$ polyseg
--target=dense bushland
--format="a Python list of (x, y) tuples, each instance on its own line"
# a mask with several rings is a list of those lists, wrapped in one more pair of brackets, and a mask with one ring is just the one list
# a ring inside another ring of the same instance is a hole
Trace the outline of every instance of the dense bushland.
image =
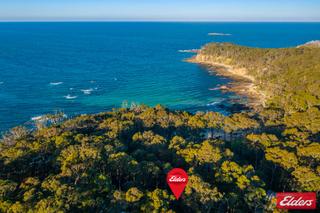
[[(0, 142), (0, 212), (233, 212), (276, 211), (275, 206), (274, 193), (281, 191), (320, 191), (320, 56), (320, 49), (305, 47), (298, 48), (268, 49), (248, 48), (230, 44), (210, 44), (201, 49), (201, 54), (206, 54), (233, 66), (243, 67), (255, 78), (260, 89), (268, 94), (268, 104), (258, 111), (249, 111), (226, 116), (213, 112), (201, 112), (194, 114), (181, 111), (174, 111), (161, 107), (133, 106), (93, 115), (84, 115), (66, 120), (62, 114), (45, 116), (37, 122), (32, 130), (22, 127), (17, 127), (4, 134)], [(176, 167), (184, 168), (189, 174), (189, 182), (182, 197), (178, 201), (174, 199), (165, 181), (167, 172)]]

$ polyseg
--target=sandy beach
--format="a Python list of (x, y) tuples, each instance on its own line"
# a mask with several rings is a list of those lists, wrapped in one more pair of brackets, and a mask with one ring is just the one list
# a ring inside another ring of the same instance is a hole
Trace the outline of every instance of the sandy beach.
[(202, 55), (200, 54), (186, 60), (187, 62), (194, 63), (198, 64), (205, 67), (209, 72), (213, 72), (216, 74), (223, 76), (228, 77), (234, 80), (233, 82), (226, 85), (221, 86), (220, 89), (223, 90), (234, 92), (239, 95), (246, 96), (248, 99), (248, 106), (253, 107), (251, 108), (257, 109), (257, 108), (265, 105), (266, 96), (262, 91), (258, 89), (258, 87), (255, 82), (255, 78), (252, 76), (247, 74), (247, 70), (244, 68), (236, 68), (230, 65), (223, 63), (219, 62), (215, 62), (213, 58), (209, 56)]

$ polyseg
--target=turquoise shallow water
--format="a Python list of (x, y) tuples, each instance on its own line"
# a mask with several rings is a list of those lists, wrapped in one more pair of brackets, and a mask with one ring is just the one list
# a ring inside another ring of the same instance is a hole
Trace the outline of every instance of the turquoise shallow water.
[[(57, 111), (62, 111), (71, 116), (83, 113), (92, 113), (110, 109), (121, 105), (124, 100), (151, 105), (159, 103), (177, 109), (183, 109), (191, 111), (202, 110), (212, 110), (228, 113), (228, 109), (221, 106), (236, 98), (235, 94), (225, 93), (210, 89), (229, 82), (228, 79), (210, 74), (205, 69), (193, 64), (182, 62), (193, 54), (177, 52), (181, 50), (197, 48), (208, 42), (215, 41), (226, 41), (256, 47), (285, 47), (298, 45), (311, 40), (320, 39), (320, 23), (315, 23), (0, 23), (0, 132), (15, 126), (30, 121), (32, 117)], [(230, 33), (232, 36), (208, 36), (208, 33)]]

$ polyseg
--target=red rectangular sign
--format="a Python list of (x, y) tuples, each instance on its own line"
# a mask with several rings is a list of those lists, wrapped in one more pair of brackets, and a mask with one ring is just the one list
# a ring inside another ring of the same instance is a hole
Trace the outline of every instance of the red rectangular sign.
[(287, 193), (278, 193), (276, 194), (277, 202), (277, 208), (282, 209), (316, 209), (316, 193), (314, 192), (300, 193), (289, 192)]

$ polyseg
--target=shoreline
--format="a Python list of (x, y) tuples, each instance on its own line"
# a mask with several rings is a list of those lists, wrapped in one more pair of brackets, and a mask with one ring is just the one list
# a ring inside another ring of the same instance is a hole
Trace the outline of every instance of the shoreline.
[(228, 84), (220, 86), (219, 90), (233, 92), (239, 95), (247, 97), (249, 102), (246, 104), (254, 109), (257, 109), (265, 105), (266, 96), (257, 87), (255, 83), (255, 78), (247, 74), (246, 68), (234, 68), (233, 66), (229, 65), (219, 62), (215, 62), (209, 57), (204, 56), (199, 54), (191, 58), (185, 60), (186, 62), (198, 64), (205, 67), (209, 73), (214, 73), (218, 75), (230, 78), (234, 81)]

